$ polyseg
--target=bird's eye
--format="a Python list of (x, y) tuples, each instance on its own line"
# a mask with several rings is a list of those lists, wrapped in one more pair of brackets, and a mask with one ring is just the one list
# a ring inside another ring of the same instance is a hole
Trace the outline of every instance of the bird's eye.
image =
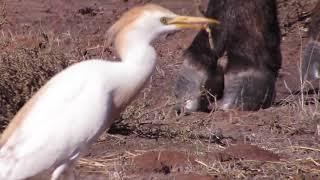
[(168, 23), (168, 18), (164, 17), (161, 17), (160, 20), (161, 23), (165, 25), (169, 24)]

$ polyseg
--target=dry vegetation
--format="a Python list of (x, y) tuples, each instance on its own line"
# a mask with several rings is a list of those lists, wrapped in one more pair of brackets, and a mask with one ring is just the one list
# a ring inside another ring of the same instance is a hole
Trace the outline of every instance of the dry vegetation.
[(6, 37), (2, 36), (1, 41), (0, 66), (0, 72), (1, 76), (0, 83), (0, 121), (3, 128), (7, 122), (37, 90), (55, 74), (68, 66), (70, 57), (66, 57), (63, 53), (56, 51), (52, 48), (47, 48), (49, 42), (47, 38), (42, 38), (38, 40), (39, 37), (18, 36)]
[[(174, 103), (169, 86), (173, 85), (178, 66), (182, 63), (176, 52), (180, 52), (190, 41), (186, 40), (187, 34), (182, 34), (166, 37), (168, 47), (156, 42), (155, 44), (159, 53), (159, 65), (150, 85), (142, 92), (140, 97), (130, 106), (126, 110), (118, 121), (112, 127), (109, 134), (105, 134), (92, 148), (89, 155), (81, 159), (76, 168), (81, 177), (89, 179), (106, 179), (137, 179), (154, 177), (158, 179), (173, 179), (180, 174), (197, 174), (225, 179), (239, 178), (244, 179), (319, 179), (320, 169), (320, 146), (319, 135), (320, 113), (319, 94), (315, 91), (308, 91), (298, 86), (294, 90), (290, 84), (297, 84), (290, 76), (295, 73), (295, 60), (289, 52), (294, 51), (293, 54), (301, 54), (301, 42), (304, 37), (299, 34), (301, 29), (308, 23), (312, 1), (292, 1), (279, 1), (280, 18), (284, 41), (283, 49), (284, 63), (284, 75), (288, 74), (285, 80), (279, 79), (279, 89), (278, 99), (274, 106), (268, 109), (255, 112), (227, 112), (197, 113), (184, 117), (176, 117), (172, 109)], [(17, 33), (4, 28), (0, 35), (0, 128), (3, 129), (21, 106), (52, 76), (73, 63), (86, 59), (96, 57), (111, 57), (112, 53), (103, 46), (103, 30), (86, 34), (87, 26), (80, 24), (83, 29), (69, 32), (57, 33), (39, 28)], [(164, 160), (165, 164), (148, 165), (148, 156), (142, 165), (137, 162), (140, 157), (151, 150), (158, 151), (169, 150), (176, 152), (183, 152), (187, 157), (187, 161), (176, 167), (175, 162)], [(281, 158), (277, 161), (271, 160), (263, 154), (257, 155), (258, 159), (250, 154), (248, 149), (239, 147), (235, 151), (228, 148), (240, 143), (252, 144), (273, 153)], [(116, 18), (125, 9), (118, 5), (131, 7), (124, 2), (119, 2), (113, 10)], [(80, 22), (92, 18), (99, 18), (99, 14), (91, 17), (74, 15), (70, 17)], [(0, 29), (7, 20), (4, 9), (0, 14)], [(146, 170), (145, 166), (149, 166), (151, 170)], [(104, 11), (93, 8), (96, 12)], [(258, 158), (267, 158), (262, 161)]]

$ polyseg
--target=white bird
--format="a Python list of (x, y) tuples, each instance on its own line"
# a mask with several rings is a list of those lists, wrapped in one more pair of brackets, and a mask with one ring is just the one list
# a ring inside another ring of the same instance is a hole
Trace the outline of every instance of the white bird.
[(128, 105), (142, 88), (155, 68), (156, 60), (156, 53), (150, 42), (161, 33), (186, 28), (200, 29), (204, 28), (209, 24), (217, 24), (216, 20), (198, 17), (179, 16), (172, 12), (158, 5), (150, 4), (134, 8), (125, 13), (107, 32), (110, 42), (114, 41), (117, 52), (121, 59), (120, 63), (101, 60), (93, 60), (85, 61), (72, 65), (56, 75), (45, 84), (18, 112), (2, 135), (0, 141), (0, 180), (11, 180), (24, 179), (38, 174), (50, 168), (54, 168), (50, 179), (55, 180), (79, 157), (80, 153), (84, 152), (93, 141), (113, 123), (114, 118)]

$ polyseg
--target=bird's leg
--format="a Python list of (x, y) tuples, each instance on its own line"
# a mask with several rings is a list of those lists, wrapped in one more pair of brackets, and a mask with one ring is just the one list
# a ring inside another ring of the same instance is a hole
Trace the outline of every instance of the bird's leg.
[(54, 171), (51, 176), (51, 180), (58, 180), (62, 173), (69, 167), (69, 163), (67, 162), (57, 167)]
[(58, 180), (62, 179), (69, 180), (76, 180), (77, 178), (77, 177), (72, 167), (73, 167), (73, 161), (68, 161), (61, 165), (56, 168), (52, 174), (50, 180)]
[(73, 166), (74, 162), (79, 156), (80, 153), (78, 151), (76, 154), (72, 156), (69, 160), (65, 161), (55, 169), (53, 173), (52, 172), (51, 180), (58, 180), (65, 171), (69, 171), (66, 174), (66, 176), (69, 177), (65, 179), (69, 180), (73, 180), (77, 179), (76, 176), (75, 171), (74, 173), (73, 168), (69, 168)]

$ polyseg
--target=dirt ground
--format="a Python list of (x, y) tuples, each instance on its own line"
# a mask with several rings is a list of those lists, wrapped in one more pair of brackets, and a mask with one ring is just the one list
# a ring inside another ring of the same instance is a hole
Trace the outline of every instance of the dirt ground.
[[(185, 31), (160, 37), (154, 44), (157, 50), (159, 59), (156, 70), (150, 82), (137, 99), (131, 104), (107, 133), (99, 139), (76, 165), (74, 171), (81, 179), (93, 180), (112, 179), (175, 179), (179, 180), (242, 179), (320, 179), (320, 137), (316, 128), (320, 121), (319, 96), (317, 92), (301, 93), (300, 80), (298, 71), (303, 48), (306, 41), (306, 26), (310, 20), (310, 12), (316, 0), (303, 1), (293, 0), (279, 0), (279, 17), (282, 33), (282, 44), (283, 66), (277, 85), (277, 99), (272, 107), (258, 112), (220, 111), (208, 113), (194, 113), (188, 116), (177, 117), (171, 108), (175, 104), (171, 93), (177, 73), (182, 62), (181, 53), (191, 42), (196, 33), (195, 31)], [(0, 12), (0, 60), (12, 57), (12, 59), (23, 57), (30, 61), (36, 58), (44, 59), (52, 57), (67, 60), (66, 64), (52, 72), (63, 70), (64, 66), (83, 60), (94, 58), (117, 59), (113, 47), (104, 47), (105, 33), (109, 26), (125, 11), (136, 5), (146, 3), (147, 0), (38, 0), (9, 0), (5, 2), (0, 0), (0, 7), (4, 7)], [(172, 1), (155, 0), (151, 2), (163, 5), (177, 13), (188, 15), (200, 15), (194, 1), (176, 0)], [(14, 112), (0, 116), (0, 122), (4, 125), (14, 116)], [(32, 179), (48, 179), (48, 173), (45, 173)], [(33, 87), (31, 93), (24, 96), (26, 101), (38, 88)], [(43, 83), (48, 79), (40, 77), (39, 84)], [(13, 112), (23, 105), (19, 103)], [(317, 87), (318, 82), (311, 82)], [(21, 95), (17, 92), (13, 97)]]

